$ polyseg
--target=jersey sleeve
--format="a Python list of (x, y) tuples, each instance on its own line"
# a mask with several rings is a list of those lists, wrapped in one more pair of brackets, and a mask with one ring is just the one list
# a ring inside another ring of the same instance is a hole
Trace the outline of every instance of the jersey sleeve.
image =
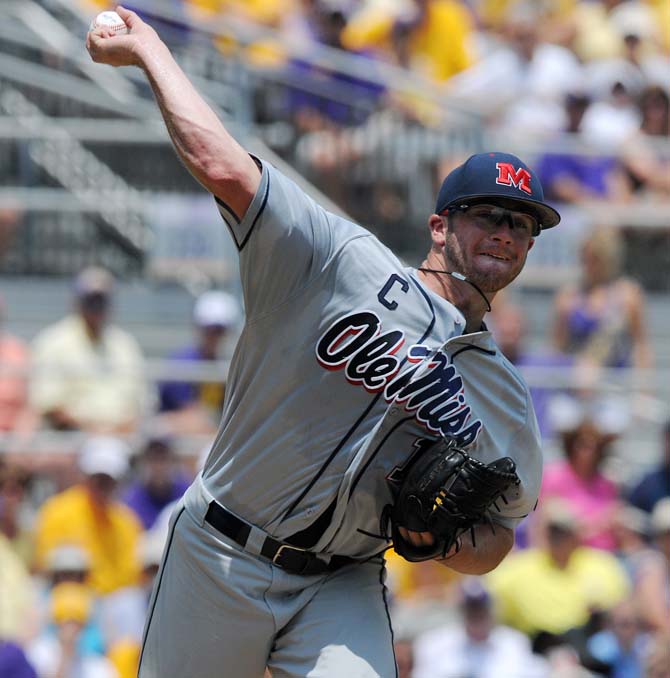
[(507, 503), (498, 502), (499, 510), (495, 512), (492, 517), (497, 523), (514, 530), (526, 516), (533, 511), (537, 503), (542, 480), (543, 458), (539, 430), (529, 393), (527, 392), (527, 401), (526, 422), (516, 430), (512, 437), (507, 453), (516, 463), (516, 472), (520, 480), (517, 490), (510, 491), (505, 496)]
[(260, 186), (245, 215), (239, 219), (221, 199), (216, 198), (218, 209), (229, 229), (239, 253), (240, 261), (240, 272), (247, 318), (251, 319), (272, 311), (313, 281), (323, 270), (339, 245), (360, 232), (367, 233), (361, 228), (328, 212), (307, 195), (300, 187), (268, 163), (256, 160), (263, 171)]

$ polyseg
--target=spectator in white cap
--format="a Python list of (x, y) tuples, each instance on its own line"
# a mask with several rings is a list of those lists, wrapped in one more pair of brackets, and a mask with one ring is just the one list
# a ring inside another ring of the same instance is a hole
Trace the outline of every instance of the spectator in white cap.
[(519, 631), (497, 623), (492, 598), (482, 579), (473, 577), (465, 577), (460, 583), (458, 589), (459, 598), (458, 603), (459, 618), (444, 626), (431, 629), (419, 635), (415, 642), (415, 668), (412, 674), (413, 678), (458, 678), (464, 676), (475, 678), (517, 678), (521, 676), (536, 678), (549, 675), (549, 668), (540, 657), (533, 655), (529, 638)]
[(104, 269), (93, 267), (82, 270), (74, 282), (74, 312), (41, 331), (33, 341), (33, 371), (30, 387), (30, 401), (35, 410), (41, 414), (45, 423), (56, 429), (123, 433), (132, 431), (147, 402), (147, 389), (143, 374), (143, 358), (139, 345), (129, 333), (117, 326), (109, 323), (113, 294), (113, 277)]
[(100, 594), (106, 594), (123, 587), (136, 584), (140, 573), (140, 565), (137, 558), (137, 542), (142, 529), (140, 521), (131, 509), (114, 498), (117, 485), (127, 472), (130, 451), (124, 441), (108, 436), (96, 436), (88, 439), (81, 449), (77, 464), (84, 477), (81, 482), (48, 499), (41, 507), (36, 522), (36, 566), (43, 571), (47, 568), (49, 554), (55, 547), (66, 544), (77, 545), (90, 555), (89, 584)]
[(51, 586), (67, 581), (78, 583), (85, 583), (90, 567), (91, 561), (90, 554), (83, 548), (75, 544), (70, 544), (64, 543), (57, 546), (48, 552), (46, 560), (46, 565), (49, 582)]
[[(39, 589), (37, 602), (35, 606), (35, 631), (46, 629), (52, 633), (51, 621), (52, 603), (52, 593), (55, 588), (65, 584), (74, 587), (83, 587), (83, 590), (90, 590), (88, 584), (91, 561), (90, 554), (83, 548), (75, 544), (60, 544), (49, 551), (46, 558), (46, 565), (45, 578), (37, 581)], [(79, 644), (91, 651), (102, 654), (105, 649), (105, 643), (104, 634), (99, 621), (99, 607), (96, 603), (80, 634)]]
[(195, 329), (195, 342), (171, 355), (175, 368), (175, 378), (160, 385), (160, 411), (165, 413), (173, 428), (181, 432), (202, 433), (210, 433), (215, 430), (222, 409), (225, 392), (225, 373), (218, 368), (211, 381), (193, 382), (177, 378), (179, 367), (193, 366), (204, 361), (220, 361), (223, 341), (231, 329), (238, 325), (241, 318), (240, 307), (235, 297), (225, 292), (212, 290), (202, 294), (195, 303), (193, 314)]

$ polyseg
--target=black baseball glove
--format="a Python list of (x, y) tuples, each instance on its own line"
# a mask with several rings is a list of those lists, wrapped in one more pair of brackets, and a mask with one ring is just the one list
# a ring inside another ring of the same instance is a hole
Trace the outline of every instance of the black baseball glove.
[[(382, 532), (387, 534), (389, 523), (395, 551), (408, 561), (416, 562), (444, 556), (455, 544), (460, 547), (460, 537), (469, 530), (474, 544), (474, 526), (480, 523), (488, 523), (493, 528), (490, 512), (500, 498), (506, 503), (505, 492), (519, 483), (514, 461), (507, 456), (485, 465), (457, 447), (453, 440), (443, 439), (433, 442), (424, 440), (406, 466), (390, 483), (395, 491), (394, 503), (385, 508), (382, 517)], [(415, 546), (401, 537), (399, 527), (416, 532), (430, 532), (434, 538), (434, 544), (429, 546)]]

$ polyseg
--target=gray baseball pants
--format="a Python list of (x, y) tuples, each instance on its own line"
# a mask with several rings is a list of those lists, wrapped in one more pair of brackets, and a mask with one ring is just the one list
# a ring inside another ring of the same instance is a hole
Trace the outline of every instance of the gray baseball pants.
[(155, 584), (144, 633), (139, 678), (262, 678), (266, 665), (274, 678), (393, 678), (397, 675), (392, 644), (392, 632), (386, 603), (385, 568), (379, 560), (346, 566), (332, 573), (307, 576), (288, 573), (261, 557), (247, 553), (235, 542), (204, 521), (205, 505), (200, 516), (180, 502), (171, 519), (169, 535)]

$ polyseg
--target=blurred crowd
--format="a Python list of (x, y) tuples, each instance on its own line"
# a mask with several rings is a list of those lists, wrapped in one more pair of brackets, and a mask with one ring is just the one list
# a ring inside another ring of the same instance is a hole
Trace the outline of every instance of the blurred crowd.
[[(637, 444), (632, 431), (650, 427), (636, 419), (634, 399), (601, 387), (622, 368), (648, 373), (655, 360), (646, 328), (644, 291), (622, 272), (622, 240), (616, 230), (601, 227), (592, 229), (583, 239), (580, 252), (581, 274), (573, 283), (556, 290), (541, 352), (527, 345), (527, 322), (523, 307), (507, 297), (497, 299), (488, 321), (503, 354), (529, 376), (533, 400), (545, 445), (545, 467), (538, 507), (517, 527), (515, 549), (496, 570), (482, 578), (459, 577), (435, 563), (410, 564), (390, 555), (389, 572), (398, 639), (398, 660), (403, 678), (472, 677), (606, 676), (632, 678), (670, 676), (670, 419), (660, 429), (653, 461), (641, 472), (634, 449), (627, 448), (616, 462), (617, 446)], [(572, 375), (561, 385), (556, 375), (561, 373)]]
[(194, 382), (183, 376), (201, 363), (211, 366), (228, 356), (232, 334), (241, 322), (241, 309), (236, 297), (227, 292), (212, 290), (203, 293), (194, 303), (192, 317), (193, 341), (167, 357), (171, 379), (149, 384), (146, 373), (146, 359), (138, 342), (132, 333), (113, 322), (115, 283), (113, 275), (103, 267), (88, 267), (78, 274), (72, 284), (72, 307), (60, 320), (40, 330), (28, 345), (9, 331), (0, 304), (0, 321), (4, 326), (0, 335), (0, 399), (1, 407), (0, 430), (19, 445), (38, 430), (81, 431), (92, 433), (130, 434), (138, 430), (146, 420), (156, 421), (173, 433), (214, 434), (223, 405), (224, 387), (221, 378), (211, 370), (213, 382), (197, 373)]
[[(195, 469), (177, 458), (171, 437), (157, 430), (146, 435), (140, 448), (132, 451), (122, 439), (109, 435), (90, 435), (74, 454), (61, 461), (58, 473), (44, 469), (38, 471), (0, 459), (0, 673), (3, 678), (40, 677), (67, 678), (130, 677), (136, 675), (142, 631), (151, 589), (167, 534), (170, 509), (189, 484)], [(49, 480), (48, 495), (38, 486)]]
[[(670, 199), (669, 97), (670, 33), (670, 3), (665, 0), (564, 0), (557, 2), (422, 0), (369, 0), (365, 2), (317, 0), (293, 3), (279, 2), (272, 20), (281, 34), (354, 53), (363, 59), (348, 75), (288, 59), (285, 70), (300, 68), (300, 83), (331, 81), (351, 92), (338, 104), (311, 92), (294, 90), (284, 103), (285, 111), (277, 111), (277, 96), (273, 96), (272, 117), (282, 113), (294, 120), (301, 140), (298, 151), (304, 165), (320, 172), (354, 166), (386, 142), (376, 133), (392, 116), (410, 123), (447, 130), (460, 125), (456, 111), (464, 111), (495, 139), (541, 149), (534, 161), (548, 199), (557, 203), (663, 201)], [(408, 70), (422, 87), (414, 87), (411, 80), (382, 86), (375, 74), (379, 64), (391, 64)], [(457, 152), (448, 152), (437, 167), (437, 182), (451, 166), (464, 160)], [(253, 16), (252, 3), (237, 3)], [(362, 136), (349, 134), (352, 129), (366, 131)]]
[[(114, 323), (115, 280), (105, 268), (85, 268), (72, 283), (72, 308), (27, 343), (10, 333), (11, 320), (4, 311), (0, 348), (0, 407), (4, 446), (0, 459), (0, 677), (130, 677), (136, 671), (143, 621), (167, 532), (170, 511), (203, 463), (209, 448), (184, 450), (179, 441), (192, 433), (213, 437), (225, 394), (225, 369), (213, 369), (225, 355), (226, 339), (243, 320), (236, 297), (213, 289), (193, 300), (193, 342), (165, 359), (170, 378), (147, 383), (144, 354), (131, 332)], [(390, 553), (388, 582), (397, 633), (397, 657), (405, 678), (448, 676), (612, 676), (618, 678), (670, 676), (670, 421), (664, 426), (652, 457), (641, 464), (628, 449), (613, 467), (614, 450), (630, 427), (652, 426), (637, 419), (629, 398), (601, 389), (603, 375), (622, 368), (645, 370), (653, 364), (641, 287), (620, 272), (621, 253), (616, 231), (596, 229), (583, 241), (581, 278), (556, 293), (544, 351), (537, 353), (527, 347), (524, 310), (510, 298), (497, 299), (489, 320), (503, 354), (522, 369), (556, 369), (572, 377), (558, 389), (548, 377), (530, 384), (547, 451), (543, 484), (538, 508), (517, 530), (515, 551), (490, 576), (466, 579), (435, 563), (408, 564)], [(39, 433), (66, 436), (57, 452), (34, 451), (31, 443)], [(206, 379), (192, 380), (185, 369), (199, 363), (210, 368)]]
[[(602, 454), (602, 438), (583, 425), (579, 433), (581, 443), (571, 443), (572, 456), (548, 469), (537, 511), (526, 522), (527, 536), (495, 571), (481, 578), (456, 577), (434, 562), (411, 566), (393, 556), (388, 560), (393, 602), (400, 623), (396, 628), (405, 678), (524, 677), (567, 676), (660, 677), (670, 676), (670, 501), (668, 483), (670, 471), (670, 424), (663, 433), (663, 465), (630, 488), (614, 487), (596, 470)], [(652, 512), (639, 508), (654, 496)], [(585, 470), (587, 463), (575, 459), (591, 456), (589, 476)], [(557, 482), (564, 473), (576, 482)], [(663, 475), (652, 494), (648, 490)]]
[[(142, 629), (153, 581), (167, 533), (171, 506), (183, 495), (210, 448), (184, 450), (178, 441), (213, 437), (222, 409), (225, 387), (223, 358), (227, 340), (242, 319), (239, 305), (234, 295), (214, 289), (203, 293), (193, 302), (193, 341), (166, 358), (170, 378), (149, 384), (144, 353), (132, 333), (114, 323), (115, 280), (109, 271), (97, 266), (83, 269), (72, 283), (72, 305), (58, 321), (40, 330), (28, 344), (9, 331), (5, 308), (1, 312), (0, 353), (0, 431), (3, 437), (0, 458), (0, 674), (2, 678), (40, 677), (67, 678), (128, 677), (136, 675)], [(199, 363), (210, 368), (190, 382), (186, 373)], [(46, 449), (38, 443), (40, 433), (51, 441)]]
[[(466, 579), (435, 563), (409, 564), (389, 554), (388, 577), (400, 678), (532, 678), (536, 676), (610, 676), (614, 678), (670, 677), (670, 421), (660, 429), (653, 458), (640, 464), (631, 448), (614, 464), (618, 446), (632, 427), (652, 426), (639, 418), (630, 396), (600, 388), (613, 371), (631, 368), (644, 377), (654, 365), (641, 286), (622, 273), (623, 245), (618, 230), (598, 226), (581, 238), (581, 277), (556, 292), (541, 353), (529, 345), (525, 310), (510, 297), (497, 300), (489, 321), (502, 352), (528, 375), (539, 369), (540, 378), (529, 379), (547, 454), (539, 508), (519, 526), (515, 550), (492, 575)], [(0, 678), (123, 678), (135, 676), (142, 626), (173, 506), (202, 464), (208, 449), (182, 449), (183, 435), (214, 436), (225, 395), (225, 368), (211, 370), (211, 363), (224, 361), (243, 315), (237, 298), (214, 289), (193, 300), (192, 342), (167, 357), (170, 377), (152, 384), (146, 377), (147, 357), (132, 332), (114, 322), (115, 282), (108, 270), (85, 268), (72, 283), (72, 307), (27, 342), (12, 331), (11, 309), (0, 308)], [(360, 159), (361, 150), (345, 132), (353, 126), (364, 130), (390, 112), (420, 125), (443, 125), (446, 112), (407, 85), (390, 88), (375, 73), (380, 64), (404, 67), (453, 104), (478, 113), (484, 126), (511, 139), (530, 134), (552, 147), (535, 162), (551, 201), (567, 203), (668, 199), (670, 192), (668, 57), (670, 50), (670, 1), (568, 0), (529, 3), (511, 0), (174, 0), (162, 4), (175, 13), (165, 30), (188, 42), (180, 17), (225, 13), (272, 29), (245, 48), (258, 69), (288, 74), (288, 83), (310, 83), (309, 87), (290, 86), (258, 107), (259, 123), (286, 114), (302, 134), (319, 136), (306, 155), (319, 167)], [(341, 70), (309, 57), (309, 46), (334, 47), (361, 57), (355, 70)], [(32, 450), (39, 433), (62, 436), (64, 448), (53, 454)], [(558, 389), (542, 369), (569, 375), (568, 384)], [(576, 149), (564, 140), (581, 133), (588, 142)], [(230, 37), (216, 41), (223, 53), (237, 48)], [(197, 365), (208, 366), (207, 378), (192, 378)], [(328, 154), (327, 138), (337, 142), (338, 159)], [(303, 59), (282, 47), (286, 42), (302, 49)]]
[[(406, 226), (424, 224), (427, 198), (433, 195), (447, 172), (465, 160), (475, 145), (520, 150), (538, 172), (549, 201), (576, 214), (580, 222), (607, 221), (626, 227), (655, 224), (670, 202), (670, 0), (569, 0), (534, 2), (524, 0), (175, 0), (169, 4), (173, 17), (199, 21), (221, 33), (212, 39), (218, 50), (209, 66), (198, 69), (197, 58), (188, 58), (192, 34), (161, 23), (162, 34), (183, 45), (184, 61), (203, 76), (216, 78), (217, 61), (233, 65), (240, 56), (251, 66), (252, 114), (261, 138), (357, 221), (369, 227), (397, 252), (415, 253)], [(654, 232), (634, 236), (667, 247), (667, 227)], [(624, 209), (644, 205), (645, 216)], [(571, 252), (574, 231), (563, 248)], [(668, 284), (649, 274), (662, 289)]]
[[(203, 21), (210, 30), (220, 16), (222, 37), (213, 39), (225, 57), (243, 50), (244, 58), (268, 78), (261, 77), (254, 101), (256, 123), (290, 121), (302, 163), (316, 171), (355, 165), (380, 144), (379, 133), (393, 116), (419, 126), (448, 130), (465, 116), (501, 141), (548, 149), (535, 160), (548, 199), (568, 203), (597, 200), (625, 202), (639, 198), (667, 200), (670, 195), (670, 149), (667, 143), (670, 132), (668, 67), (670, 62), (670, 0), (566, 0), (535, 2), (517, 0), (174, 0), (160, 5), (173, 19), (159, 22), (139, 0), (134, 6), (176, 43), (189, 44), (188, 21)], [(337, 53), (359, 57), (355, 61), (337, 60)], [(445, 163), (460, 164), (461, 156), (444, 158)], [(95, 0), (96, 6), (108, 8), (105, 0)], [(438, 167), (441, 180), (445, 166)]]

